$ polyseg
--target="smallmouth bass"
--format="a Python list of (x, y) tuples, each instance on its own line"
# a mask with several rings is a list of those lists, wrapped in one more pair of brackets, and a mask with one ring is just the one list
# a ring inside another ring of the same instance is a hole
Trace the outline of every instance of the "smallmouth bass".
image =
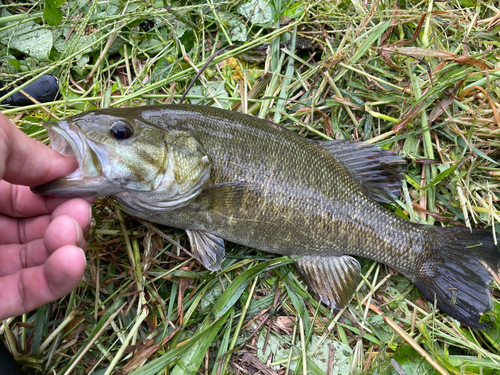
[(360, 279), (360, 265), (352, 255), (374, 259), (402, 273), (431, 301), (437, 300), (437, 306), (449, 315), (474, 328), (485, 329), (486, 325), (479, 322), (479, 317), (493, 306), (488, 288), (492, 276), (478, 261), (483, 261), (496, 271), (500, 258), (499, 250), (489, 232), (458, 227), (446, 228), (412, 223), (390, 212), (376, 202), (392, 202), (398, 194), (405, 165), (404, 160), (391, 152), (361, 143), (346, 141), (310, 141), (268, 121), (242, 114), (214, 108), (189, 105), (159, 105), (89, 111), (63, 121), (46, 123), (53, 148), (59, 153), (76, 156), (80, 167), (68, 176), (32, 189), (39, 194), (70, 197), (111, 196), (130, 214), (149, 221), (186, 230), (194, 257), (210, 270), (219, 270), (225, 253), (224, 239), (268, 252), (298, 257), (295, 264), (309, 286), (325, 305), (339, 309), (349, 303)]

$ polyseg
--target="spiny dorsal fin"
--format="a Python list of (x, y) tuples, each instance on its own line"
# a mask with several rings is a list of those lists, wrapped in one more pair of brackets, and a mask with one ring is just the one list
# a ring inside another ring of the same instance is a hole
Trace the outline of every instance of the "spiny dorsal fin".
[(381, 149), (375, 146), (364, 143), (342, 140), (335, 140), (331, 141), (314, 141), (328, 151), (352, 173), (352, 175), (361, 186), (366, 195), (379, 202), (388, 203), (393, 203), (399, 195), (406, 166), (406, 162), (396, 154), (390, 151)]
[(346, 306), (350, 301), (355, 291), (360, 279), (360, 265), (356, 259), (348, 255), (336, 256), (316, 256), (306, 255), (296, 260), (295, 265), (303, 277), (310, 288), (319, 296), (321, 301), (326, 305), (336, 309), (340, 309)]

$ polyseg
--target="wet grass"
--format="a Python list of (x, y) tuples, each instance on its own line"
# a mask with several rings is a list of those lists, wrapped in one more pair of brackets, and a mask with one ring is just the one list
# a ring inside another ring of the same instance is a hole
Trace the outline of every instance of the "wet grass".
[[(412, 221), (437, 225), (462, 225), (485, 228), (497, 237), (500, 233), (500, 139), (498, 51), (500, 20), (497, 2), (369, 1), (257, 1), (245, 8), (240, 1), (159, 3), (111, 1), (63, 4), (64, 19), (57, 28), (42, 23), (43, 3), (9, 4), (1, 6), (11, 14), (0, 23), (1, 55), (0, 77), (9, 92), (2, 99), (49, 72), (59, 78), (62, 96), (54, 102), (1, 110), (30, 135), (47, 141), (40, 121), (64, 118), (90, 108), (178, 103), (199, 71), (200, 75), (184, 99), (188, 103), (218, 106), (266, 118), (308, 138), (363, 140), (397, 152), (409, 161), (402, 197), (390, 209)], [(361, 260), (363, 277), (353, 300), (342, 312), (332, 311), (316, 301), (288, 259), (229, 243), (221, 273), (210, 273), (184, 252), (190, 247), (183, 231), (136, 220), (104, 197), (94, 205), (94, 223), (88, 239), (88, 268), (81, 286), (69, 296), (23, 316), (2, 322), (0, 335), (29, 373), (74, 374), (257, 374), (342, 374), (346, 373), (403, 374), (492, 374), (500, 372), (499, 285), (495, 280), (491, 288), (496, 307), (486, 318), (493, 323), (491, 330), (475, 331), (438, 312), (405, 278), (372, 260)], [(46, 58), (18, 44), (27, 13), (33, 16), (34, 30), (49, 30), (54, 40)], [(145, 20), (153, 22), (147, 31)]]

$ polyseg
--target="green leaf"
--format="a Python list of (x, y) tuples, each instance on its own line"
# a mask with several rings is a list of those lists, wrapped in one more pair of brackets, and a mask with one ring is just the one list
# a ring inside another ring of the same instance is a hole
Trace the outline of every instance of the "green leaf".
[(264, 27), (268, 27), (272, 26), (275, 14), (274, 10), (270, 4), (270, 1), (262, 0), (254, 0), (243, 4), (238, 7), (237, 10), (242, 16), (248, 19), (250, 23), (260, 26)]
[(238, 300), (243, 292), (251, 281), (260, 273), (269, 269), (274, 268), (273, 265), (277, 264), (281, 265), (292, 262), (287, 258), (278, 258), (273, 260), (261, 263), (247, 270), (233, 280), (213, 309), (213, 313), (217, 319), (226, 313)]
[(50, 309), (50, 304), (45, 304), (37, 309), (37, 312), (35, 321), (33, 337), (31, 347), (31, 355), (33, 356), (37, 355), (39, 349), (43, 338), (46, 334), (45, 332), (49, 317)]
[[(417, 375), (420, 374), (433, 375), (438, 373), (425, 359), (409, 345), (404, 345), (399, 347), (398, 348), (396, 354), (393, 358), (403, 369), (407, 374), (413, 374)], [(391, 369), (391, 375), (399, 375), (396, 371), (393, 366), (389, 365)]]
[(106, 311), (102, 316), (90, 335), (85, 342), (75, 354), (72, 361), (70, 361), (62, 371), (58, 374), (63, 374), (72, 364), (80, 355), (86, 349), (88, 345), (95, 337), (103, 327), (111, 316), (123, 305), (123, 300), (119, 297)]
[(292, 303), (297, 312), (297, 317), (308, 317), (305, 319), (303, 319), (304, 327), (304, 332), (306, 336), (309, 334), (312, 324), (309, 318), (309, 314), (305, 305), (303, 298), (300, 298), (298, 294), (294, 291), (292, 287), (287, 284), (285, 284), (286, 289)]
[[(499, 163), (489, 157), (482, 151), (473, 146), (470, 147), (472, 147), (472, 151), (478, 155), (479, 156), (489, 161), (490, 162), (498, 165)], [(460, 146), (464, 147), (468, 147), (468, 146), (465, 141), (461, 138), (457, 138), (457, 144), (458, 142)]]
[[(316, 348), (321, 338), (318, 336), (313, 336), (309, 346), (310, 350), (307, 357), (308, 374), (325, 374), (328, 367), (328, 359), (331, 345), (335, 350), (335, 365), (332, 370), (331, 375), (350, 374), (352, 350), (349, 346), (338, 341), (332, 340), (324, 340), (320, 346)], [(286, 361), (290, 358), (290, 351), (292, 351), (292, 357), (296, 357), (290, 361), (290, 368), (291, 372), (297, 370), (297, 365), (301, 362), (295, 358), (301, 357), (300, 341), (293, 343), (290, 336), (280, 336), (272, 332), (267, 336), (267, 329), (260, 330), (257, 345), (257, 357), (265, 364), (272, 354), (273, 362)], [(265, 353), (263, 350), (267, 338), (267, 343)], [(311, 354), (314, 348), (314, 355)]]
[[(53, 44), (53, 36), (51, 31), (44, 28), (32, 21), (28, 21), (13, 28), (6, 29), (0, 32), (0, 43), (8, 46), (11, 48), (30, 56), (34, 59), (40, 61), (49, 61), (48, 57)], [(10, 13), (5, 10), (0, 14), (4, 17), (10, 16)], [(8, 23), (9, 26), (14, 23)]]
[(451, 168), (446, 169), (437, 175), (435, 179), (427, 185), (421, 188), (422, 191), (425, 191), (432, 187), (436, 185), (444, 179), (454, 171), (460, 163), (456, 162)]
[(368, 318), (369, 326), (370, 329), (377, 338), (383, 343), (387, 343), (391, 341), (394, 335), (394, 331), (386, 324), (382, 316), (378, 315), (373, 316)]
[(16, 68), (20, 70), (21, 70), (21, 66), (20, 62), (16, 59), (10, 59), (9, 62)]
[[(188, 350), (199, 352), (200, 346), (198, 345), (199, 341), (203, 345), (212, 341), (218, 331), (229, 315), (229, 311), (227, 311), (225, 315), (221, 316), (221, 318), (211, 322), (211, 324), (204, 328), (199, 329), (190, 339), (179, 346), (165, 353), (163, 356), (132, 372), (131, 375), (155, 375), (160, 371), (164, 371), (167, 366), (168, 366), (188, 352)], [(204, 355), (206, 352), (205, 348)]]
[(384, 32), (388, 29), (392, 22), (391, 20), (381, 23), (374, 27), (370, 32), (368, 36), (359, 48), (354, 54), (351, 59), (350, 64), (355, 64), (365, 53), (378, 39)]
[(234, 15), (230, 13), (224, 12), (218, 14), (219, 18), (227, 23), (229, 36), (232, 42), (239, 41), (245, 42), (247, 39), (247, 29), (244, 23)]
[[(207, 100), (211, 101), (211, 98), (227, 97), (228, 95), (223, 80), (218, 82), (209, 82), (206, 87), (202, 86), (195, 86), (189, 91), (189, 95), (204, 96), (204, 98), (189, 98), (191, 104), (206, 104), (205, 101)], [(219, 103), (225, 108), (230, 105), (228, 100), (222, 100), (218, 99)], [(215, 103), (213, 103), (212, 106), (217, 107), (219, 106)]]
[(60, 9), (55, 7), (50, 7), (47, 3), (44, 9), (44, 18), (47, 23), (52, 26), (58, 26), (59, 24), (62, 20), (63, 13)]
[(476, 1), (472, 0), (458, 0), (458, 3), (463, 7), (475, 7), (477, 3)]
[(65, 2), (65, 0), (46, 0), (45, 2), (46, 6), (49, 6), (55, 8), (60, 8)]
[(284, 10), (282, 14), (283, 17), (288, 17), (296, 19), (302, 16), (305, 7), (303, 2), (297, 2), (290, 5), (292, 6), (287, 6)]
[(49, 25), (54, 26), (58, 26), (62, 20), (63, 14), (60, 7), (64, 4), (65, 0), (45, 0), (44, 16), (45, 20)]
[(176, 361), (177, 365), (170, 374), (175, 375), (196, 374), (201, 364), (205, 357), (207, 350), (222, 326), (226, 321), (230, 314), (231, 310), (229, 311), (219, 319), (216, 322), (212, 323), (206, 331), (207, 332), (203, 339), (197, 340), (195, 344), (191, 349), (178, 359)]

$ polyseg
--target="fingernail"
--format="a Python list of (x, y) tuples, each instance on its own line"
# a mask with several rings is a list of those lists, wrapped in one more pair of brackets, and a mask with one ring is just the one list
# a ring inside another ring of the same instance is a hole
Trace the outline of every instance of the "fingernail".
[(85, 238), (88, 237), (88, 236), (90, 232), (90, 224), (92, 220), (93, 217), (92, 206), (93, 205), (89, 204), (89, 210), (88, 223), (83, 229), (83, 234)]
[(85, 262), (85, 265), (87, 265), (86, 255), (84, 251), (81, 247), (78, 247), (78, 249), (80, 249)]
[(92, 215), (92, 205), (89, 201), (89, 218), (88, 222), (90, 223), (90, 220), (91, 222), (93, 216)]
[(76, 220), (73, 219), (77, 232), (77, 236), (76, 245), (83, 249), (85, 247), (86, 243), (83, 233), (82, 229)]

